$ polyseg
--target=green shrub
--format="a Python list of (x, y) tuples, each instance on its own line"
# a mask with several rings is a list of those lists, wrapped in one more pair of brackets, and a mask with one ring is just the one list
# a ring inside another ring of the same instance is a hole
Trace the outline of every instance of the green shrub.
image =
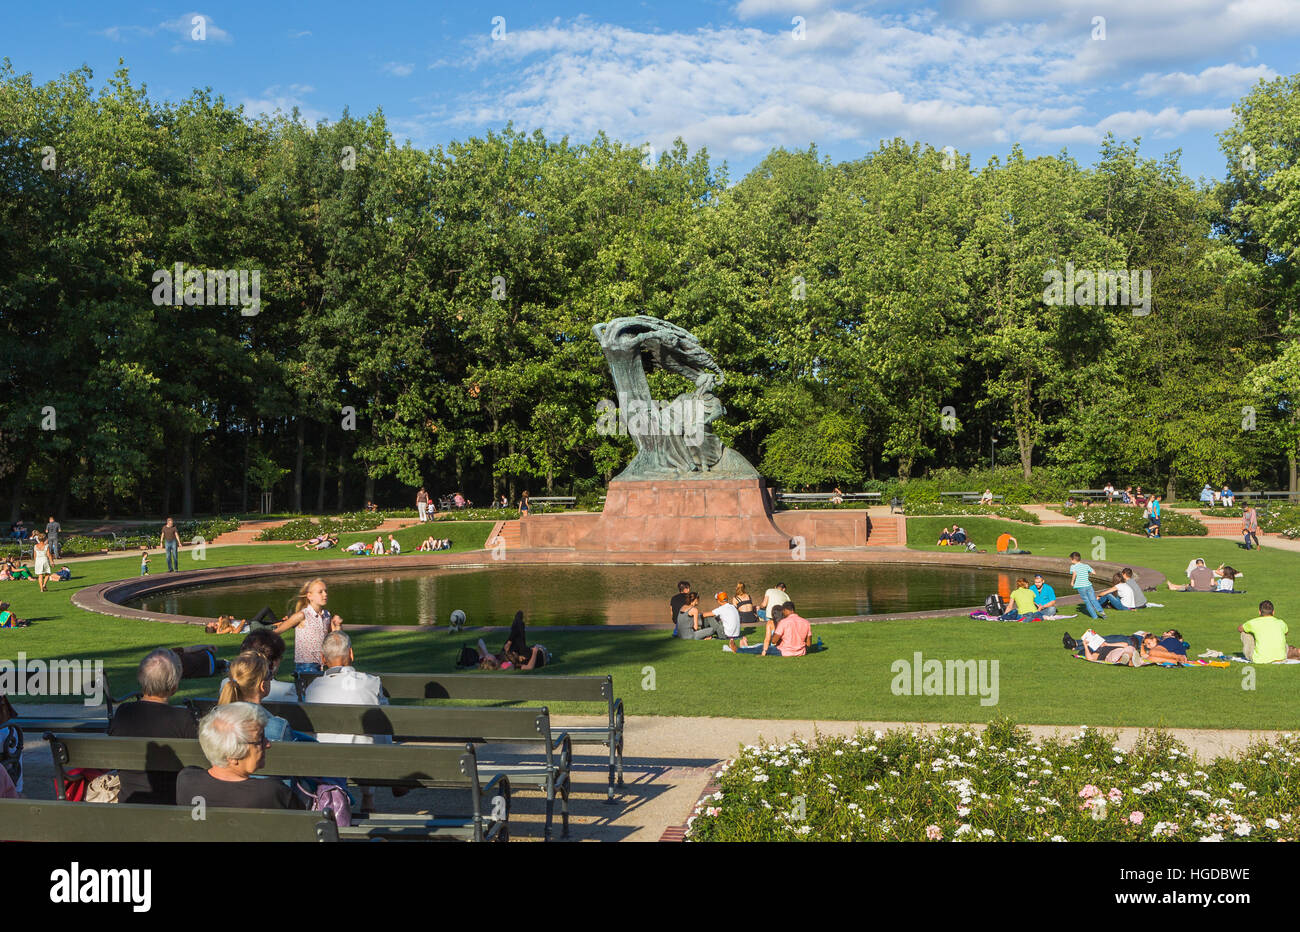
[(957, 516), (961, 515), (990, 516), (1037, 525), (1042, 523), (1037, 515), (1015, 505), (999, 505), (953, 504), (947, 501), (935, 503), (913, 503), (908, 501), (904, 509), (906, 516)]
[(317, 518), (301, 517), (278, 526), (265, 529), (257, 536), (258, 541), (306, 540), (324, 533), (339, 534), (369, 531), (379, 527), (384, 521), (383, 514), (365, 511)]
[[(1096, 506), (1055, 507), (1061, 513), (1074, 518), (1081, 524), (1138, 534), (1145, 534), (1147, 525), (1142, 508), (1129, 505), (1104, 505)], [(1203, 523), (1189, 515), (1166, 509), (1161, 514), (1161, 535), (1166, 536), (1206, 536), (1209, 532)]]
[(1074, 737), (1035, 742), (1026, 730), (998, 720), (981, 735), (972, 729), (947, 728), (935, 733), (896, 730), (747, 747), (719, 773), (719, 791), (702, 799), (688, 823), (688, 841), (1187, 841), (1202, 840), (1295, 841), (1300, 834), (1300, 737), (1286, 736), (1273, 743), (1256, 743), (1240, 756), (1203, 764), (1167, 733), (1145, 732), (1131, 752), (1120, 751), (1115, 735), (1086, 729)]

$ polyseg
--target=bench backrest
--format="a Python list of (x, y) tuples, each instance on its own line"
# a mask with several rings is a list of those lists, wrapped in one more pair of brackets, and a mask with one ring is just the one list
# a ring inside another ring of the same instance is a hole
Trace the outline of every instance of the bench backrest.
[[(307, 742), (276, 742), (266, 750), (265, 765), (258, 773), (268, 776), (306, 777), (339, 776), (359, 782), (393, 782), (434, 786), (478, 786), (477, 761), (472, 746), (424, 747), (406, 745), (338, 744)], [(98, 735), (54, 734), (47, 735), (56, 769), (61, 778), (67, 768), (146, 770), (176, 772), (187, 766), (209, 767), (197, 739), (125, 738)]]
[[(549, 711), (545, 708), (457, 708), (410, 706), (386, 706), (263, 702), (267, 711), (287, 720), (292, 729), (311, 734), (324, 733), (370, 735), (387, 735), (425, 740), (550, 741)], [(191, 700), (191, 706), (202, 716), (210, 710), (215, 700)]]
[[(598, 701), (612, 704), (614, 695), (611, 676), (562, 676), (526, 673), (516, 674), (380, 674), (382, 686), (391, 699), (406, 700), (435, 699), (550, 702), (565, 701)], [(298, 674), (296, 680), (302, 692), (316, 674)]]
[(190, 807), (155, 805), (106, 805), (61, 801), (14, 799), (0, 799), (0, 840), (30, 842), (243, 842), (332, 842), (338, 840), (337, 826), (317, 812), (280, 810), (207, 808), (202, 819), (195, 819)]

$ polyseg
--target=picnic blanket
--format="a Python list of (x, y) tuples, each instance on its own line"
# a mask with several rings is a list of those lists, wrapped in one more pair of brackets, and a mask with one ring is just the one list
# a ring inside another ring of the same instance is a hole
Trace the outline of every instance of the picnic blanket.
[[(1051, 620), (1070, 619), (1078, 617), (1078, 614), (1056, 614), (1058, 615), (1046, 616), (1036, 615), (1024, 616), (1013, 620), (1027, 623)], [(995, 621), (1000, 620), (1000, 616), (996, 615), (991, 615), (982, 611), (976, 611), (968, 613), (970, 618), (978, 620), (991, 620)]]

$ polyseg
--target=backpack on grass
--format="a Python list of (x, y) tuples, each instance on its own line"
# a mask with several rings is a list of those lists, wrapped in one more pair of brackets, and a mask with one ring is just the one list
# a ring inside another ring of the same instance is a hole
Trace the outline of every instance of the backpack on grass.
[(480, 660), (476, 647), (464, 646), (459, 651), (456, 667), (477, 667)]
[(989, 615), (999, 616), (1006, 613), (1006, 605), (999, 594), (995, 593), (986, 598), (985, 603), (985, 612)]

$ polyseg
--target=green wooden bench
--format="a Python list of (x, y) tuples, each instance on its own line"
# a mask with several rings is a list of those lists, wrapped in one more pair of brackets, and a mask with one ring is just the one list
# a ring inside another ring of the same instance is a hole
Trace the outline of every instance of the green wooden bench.
[(339, 840), (338, 829), (333, 821), (323, 818), (319, 812), (254, 809), (207, 808), (202, 819), (195, 819), (189, 807), (154, 805), (105, 805), (77, 802), (21, 799), (0, 799), (0, 840), (22, 842), (128, 842), (334, 842)]
[[(463, 788), (469, 792), (471, 815), (440, 818), (400, 814), (378, 814), (337, 830), (343, 840), (382, 838), (453, 838), (478, 841), (508, 841), (510, 779), (498, 776), (483, 786), (473, 746), (425, 747), (398, 745), (332, 744), (309, 742), (277, 742), (268, 747), (260, 774), (273, 777), (299, 777), (346, 776), (352, 783), (402, 787)], [(187, 766), (209, 767), (197, 739), (125, 738), (102, 735), (46, 734), (56, 771), (56, 791), (61, 799), (68, 768), (177, 772)], [(483, 800), (499, 796), (500, 802), (491, 801), (485, 814)]]
[(102, 674), (101, 682), (104, 708), (67, 704), (68, 715), (31, 716), (22, 714), (21, 709), (16, 709), (18, 716), (7, 721), (5, 725), (14, 725), (27, 732), (42, 733), (46, 731), (85, 732), (106, 732), (116, 706), (122, 703), (140, 697), (138, 692), (118, 699), (113, 697), (109, 684), (107, 671)]
[[(377, 674), (391, 700), (459, 700), (516, 701), (538, 703), (566, 701), (604, 703), (607, 709), (607, 725), (565, 727), (574, 744), (600, 744), (609, 747), (609, 776), (607, 799), (612, 802), (616, 786), (623, 787), (623, 742), (625, 715), (622, 699), (615, 699), (612, 676), (560, 676), (521, 672), (517, 674), (502, 673), (458, 674)], [(295, 678), (301, 698), (309, 682), (318, 674), (297, 674)]]
[[(507, 777), (511, 784), (537, 787), (546, 796), (545, 838), (550, 840), (557, 795), (561, 802), (562, 837), (568, 837), (570, 778), (572, 759), (571, 739), (566, 732), (553, 737), (547, 708), (497, 708), (355, 705), (263, 702), (266, 710), (287, 720), (291, 728), (309, 734), (327, 733), (390, 736), (397, 741), (507, 743), (540, 743), (545, 762), (532, 764), (505, 764), (482, 760), (478, 766), (484, 773)], [(215, 699), (188, 700), (197, 715), (203, 716), (215, 705)]]

